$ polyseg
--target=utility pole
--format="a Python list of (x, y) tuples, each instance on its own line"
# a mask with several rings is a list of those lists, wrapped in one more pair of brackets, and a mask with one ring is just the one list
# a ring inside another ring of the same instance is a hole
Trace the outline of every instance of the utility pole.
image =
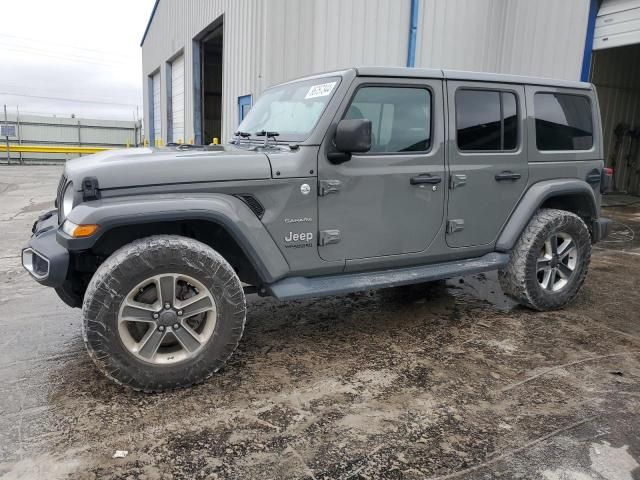
[(7, 164), (10, 164), (11, 162), (10, 152), (8, 130), (8, 129), (7, 107), (5, 103), (4, 108), (5, 132), (7, 134), (5, 138), (6, 138), (6, 146), (7, 160)]
[[(20, 118), (19, 107), (20, 106), (16, 105), (16, 119), (17, 127), (18, 145), (22, 145), (21, 131)], [(20, 165), (24, 165), (24, 160), (22, 151), (20, 151), (19, 156), (19, 161)]]

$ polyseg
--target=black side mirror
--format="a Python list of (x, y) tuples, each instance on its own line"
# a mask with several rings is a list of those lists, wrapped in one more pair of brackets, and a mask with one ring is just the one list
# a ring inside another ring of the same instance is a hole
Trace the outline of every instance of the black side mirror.
[(339, 122), (337, 127), (334, 141), (338, 152), (332, 152), (328, 154), (328, 159), (333, 163), (342, 163), (351, 159), (351, 153), (363, 153), (369, 151), (371, 147), (371, 137), (372, 125), (370, 120), (366, 119), (344, 119)]

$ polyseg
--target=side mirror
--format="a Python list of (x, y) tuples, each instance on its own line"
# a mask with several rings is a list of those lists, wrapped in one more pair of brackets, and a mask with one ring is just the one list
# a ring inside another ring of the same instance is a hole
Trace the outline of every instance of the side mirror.
[(334, 140), (338, 152), (332, 152), (328, 154), (328, 159), (333, 163), (342, 163), (351, 159), (351, 153), (363, 153), (369, 151), (371, 147), (371, 137), (372, 125), (370, 120), (366, 119), (343, 119), (338, 124)]

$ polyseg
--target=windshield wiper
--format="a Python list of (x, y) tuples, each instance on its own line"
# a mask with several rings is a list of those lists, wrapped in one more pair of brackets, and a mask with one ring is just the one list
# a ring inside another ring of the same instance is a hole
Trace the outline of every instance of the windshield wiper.
[(268, 139), (271, 138), (274, 140), (274, 143), (277, 143), (277, 139), (275, 138), (281, 135), (277, 132), (273, 131), (267, 131), (263, 130), (258, 132), (257, 133), (256, 131), (255, 136), (260, 137), (265, 136), (264, 147), (268, 147)]
[(248, 139), (251, 135), (250, 133), (242, 131), (237, 131), (233, 133), (234, 136), (234, 140), (230, 142), (239, 146), (241, 144), (241, 140), (244, 139)]

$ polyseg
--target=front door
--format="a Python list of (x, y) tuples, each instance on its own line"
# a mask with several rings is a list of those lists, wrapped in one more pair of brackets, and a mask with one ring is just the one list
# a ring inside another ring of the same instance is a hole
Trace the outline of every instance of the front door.
[[(441, 80), (414, 79), (410, 80), (358, 78), (351, 87), (319, 152), (318, 166), (319, 194), (319, 253), (322, 259), (333, 261), (406, 254), (425, 251), (434, 239), (443, 222), (446, 179), (444, 155), (443, 93)], [(335, 166), (327, 160), (327, 153), (334, 151), (332, 134), (338, 121), (344, 118), (366, 118), (372, 122), (372, 147), (368, 153), (354, 154), (349, 161)]]
[(524, 87), (519, 85), (447, 81), (449, 121), (449, 158), (450, 188), (447, 215), (447, 244), (452, 247), (479, 246), (489, 244), (495, 240), (523, 192), (528, 180), (528, 167), (526, 151), (526, 143)]

